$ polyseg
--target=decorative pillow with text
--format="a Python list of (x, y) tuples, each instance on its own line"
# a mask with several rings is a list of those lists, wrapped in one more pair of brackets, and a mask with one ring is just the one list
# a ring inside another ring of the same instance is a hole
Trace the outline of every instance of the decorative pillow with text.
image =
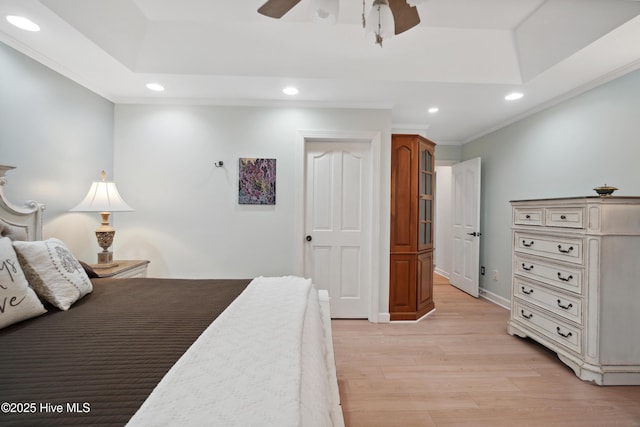
[(34, 291), (29, 286), (18, 260), (11, 241), (7, 236), (0, 238), (0, 328), (43, 314), (46, 310)]
[(55, 238), (51, 238), (43, 241), (23, 242), (13, 242), (21, 266), (28, 281), (40, 298), (63, 310), (68, 310), (73, 303), (92, 292), (92, 284), (83, 267), (67, 248), (63, 242)]

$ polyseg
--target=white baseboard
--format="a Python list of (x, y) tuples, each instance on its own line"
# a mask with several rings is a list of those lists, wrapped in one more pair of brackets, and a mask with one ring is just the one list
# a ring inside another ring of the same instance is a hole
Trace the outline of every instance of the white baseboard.
[(435, 272), (436, 273), (444, 277), (449, 278), (449, 273), (445, 271), (441, 270), (436, 266), (434, 270)]
[(390, 313), (386, 312), (388, 313), (378, 313), (376, 321), (370, 320), (373, 323), (390, 323)]
[(505, 309), (510, 310), (511, 302), (510, 300), (501, 296), (486, 290), (480, 287), (479, 292), (479, 297), (485, 299)]

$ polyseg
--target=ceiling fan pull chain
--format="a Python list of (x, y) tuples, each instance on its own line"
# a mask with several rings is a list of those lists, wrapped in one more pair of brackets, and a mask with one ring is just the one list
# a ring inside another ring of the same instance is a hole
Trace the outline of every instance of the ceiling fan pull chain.
[(363, 0), (362, 5), (363, 6), (362, 11), (362, 24), (363, 28), (366, 28), (365, 8), (365, 0)]
[(381, 14), (381, 8), (380, 4), (377, 5), (378, 9), (378, 30), (376, 34), (376, 44), (379, 44), (381, 48), (383, 46), (382, 42), (383, 42), (382, 32), (382, 28), (381, 19), (382, 21)]

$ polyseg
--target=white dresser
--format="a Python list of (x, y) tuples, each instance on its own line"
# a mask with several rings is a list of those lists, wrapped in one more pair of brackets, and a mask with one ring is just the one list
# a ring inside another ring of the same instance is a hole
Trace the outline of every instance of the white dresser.
[(553, 199), (512, 201), (513, 221), (513, 266), (511, 312), (508, 328), (509, 334), (532, 338), (555, 352), (562, 361), (573, 369), (579, 378), (602, 385), (640, 384), (640, 197), (584, 197)]

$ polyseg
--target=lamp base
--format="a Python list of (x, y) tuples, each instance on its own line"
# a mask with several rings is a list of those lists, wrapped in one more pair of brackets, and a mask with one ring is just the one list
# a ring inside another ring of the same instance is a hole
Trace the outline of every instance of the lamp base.
[(91, 266), (95, 269), (105, 269), (114, 267), (118, 265), (118, 263), (113, 261), (113, 252), (109, 251), (102, 251), (97, 254), (98, 258), (98, 264)]

